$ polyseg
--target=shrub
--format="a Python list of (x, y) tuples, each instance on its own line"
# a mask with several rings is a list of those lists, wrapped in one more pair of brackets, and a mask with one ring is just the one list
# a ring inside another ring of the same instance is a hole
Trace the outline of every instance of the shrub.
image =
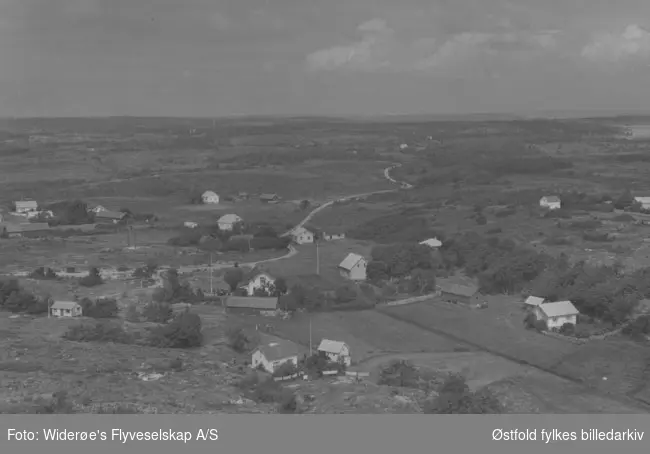
[(80, 279), (79, 284), (86, 287), (92, 287), (100, 285), (103, 283), (99, 270), (95, 267), (90, 269), (90, 270), (88, 275)]
[(159, 323), (163, 324), (169, 322), (173, 317), (173, 310), (170, 304), (164, 303), (157, 303), (152, 301), (145, 306), (143, 312), (143, 316), (147, 321), (155, 323)]
[(54, 280), (58, 277), (56, 273), (50, 268), (43, 267), (39, 267), (30, 273), (29, 277), (33, 279), (46, 280)]
[(275, 377), (284, 377), (292, 375), (298, 372), (297, 366), (291, 361), (287, 361), (279, 366), (277, 369), (275, 369), (272, 375)]
[(169, 324), (152, 329), (150, 336), (150, 341), (151, 345), (164, 348), (189, 348), (201, 346), (203, 341), (201, 318), (196, 314), (185, 312), (173, 319)]
[(442, 385), (439, 390), (437, 397), (425, 405), (424, 413), (429, 414), (498, 414), (503, 413), (503, 407), (497, 398), (488, 389), (484, 388), (477, 392), (472, 392), (467, 385), (463, 376), (453, 374), (449, 376)]
[(123, 328), (119, 323), (111, 321), (84, 321), (70, 326), (63, 336), (64, 339), (72, 341), (83, 342), (110, 342), (126, 344), (132, 343), (133, 339)]
[(234, 350), (239, 353), (243, 353), (249, 350), (250, 346), (250, 340), (242, 328), (230, 328), (227, 332), (226, 336), (228, 340), (228, 345)]
[(575, 332), (575, 327), (573, 324), (569, 323), (565, 323), (561, 327), (560, 326), (559, 333), (566, 336), (570, 336), (574, 334)]
[(524, 319), (524, 326), (528, 329), (535, 329), (536, 318), (534, 314), (532, 313), (528, 313)]
[(102, 298), (97, 300), (93, 303), (90, 299), (85, 298), (80, 301), (80, 305), (82, 306), (84, 316), (95, 318), (116, 318), (119, 312), (119, 308), (115, 299), (107, 298)]

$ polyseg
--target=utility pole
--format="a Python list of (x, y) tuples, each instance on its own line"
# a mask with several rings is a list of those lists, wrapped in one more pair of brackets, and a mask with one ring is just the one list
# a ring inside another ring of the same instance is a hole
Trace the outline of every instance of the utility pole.
[(319, 275), (320, 273), (320, 266), (319, 247), (319, 243), (317, 239), (316, 241), (316, 274)]
[(310, 314), (309, 323), (309, 348), (310, 356), (312, 356), (312, 323), (311, 316)]
[(213, 295), (213, 275), (212, 258), (212, 253), (210, 253), (210, 295)]

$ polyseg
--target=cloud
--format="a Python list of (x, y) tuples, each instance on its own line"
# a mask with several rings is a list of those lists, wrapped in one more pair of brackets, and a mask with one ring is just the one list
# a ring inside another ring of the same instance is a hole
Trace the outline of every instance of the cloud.
[(582, 51), (582, 56), (588, 60), (598, 62), (612, 63), (623, 60), (636, 59), (645, 59), (650, 58), (650, 32), (636, 24), (632, 24), (627, 26), (622, 33), (600, 33), (593, 36), (591, 42), (584, 47)]
[(511, 30), (492, 32), (462, 32), (448, 35), (433, 32), (430, 36), (411, 38), (398, 38), (399, 34), (382, 19), (376, 18), (358, 25), (357, 32), (361, 35), (361, 39), (348, 45), (338, 46), (316, 51), (307, 56), (307, 67), (313, 71), (346, 70), (350, 71), (433, 72), (437, 73), (457, 70), (469, 64), (492, 58), (499, 58), (505, 56), (516, 56), (520, 58), (532, 58), (540, 53), (556, 50), (558, 30), (529, 31)]

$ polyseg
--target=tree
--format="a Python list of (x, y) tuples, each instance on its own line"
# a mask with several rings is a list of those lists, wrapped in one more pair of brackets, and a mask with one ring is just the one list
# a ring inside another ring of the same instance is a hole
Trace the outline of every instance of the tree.
[(250, 345), (250, 341), (248, 337), (242, 328), (232, 328), (227, 331), (226, 338), (227, 336), (229, 346), (235, 351), (239, 353), (244, 353), (249, 349)]
[(503, 413), (503, 409), (501, 404), (494, 394), (485, 388), (477, 392), (472, 392), (466, 384), (464, 377), (457, 375), (450, 375), (440, 388), (437, 397), (425, 405), (424, 413), (431, 414), (496, 414)]
[(341, 286), (336, 289), (335, 294), (335, 300), (339, 303), (348, 303), (355, 300), (357, 297), (357, 293), (355, 289), (348, 286)]
[(434, 292), (436, 288), (436, 276), (434, 270), (424, 270), (418, 268), (411, 272), (410, 280), (411, 286), (410, 291), (411, 293), (416, 292), (420, 294), (424, 294)]
[(169, 304), (162, 302), (158, 303), (153, 301), (144, 306), (143, 314), (142, 314), (147, 321), (155, 323), (166, 323), (173, 318), (173, 312), (172, 308)]
[(201, 346), (203, 342), (202, 325), (200, 317), (196, 314), (189, 312), (184, 312), (172, 320), (169, 324), (160, 326), (152, 330), (150, 340), (152, 345), (165, 348), (189, 348)]
[(242, 269), (237, 266), (229, 269), (225, 272), (224, 276), (224, 280), (230, 287), (233, 292), (237, 289), (238, 284), (242, 281), (244, 277), (244, 273)]
[(99, 271), (97, 267), (92, 267), (89, 271), (88, 275), (80, 279), (79, 284), (86, 287), (91, 287), (103, 284), (103, 279), (102, 279)]
[(280, 296), (286, 294), (288, 290), (287, 287), (287, 283), (285, 279), (281, 277), (277, 277), (274, 283), (276, 296)]
[(634, 197), (629, 188), (624, 190), (622, 194), (615, 200), (613, 204), (616, 209), (624, 209), (629, 207), (633, 205), (635, 201)]

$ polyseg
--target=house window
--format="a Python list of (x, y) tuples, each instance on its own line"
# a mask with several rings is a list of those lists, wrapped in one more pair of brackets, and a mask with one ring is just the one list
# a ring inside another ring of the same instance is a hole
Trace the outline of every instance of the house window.
[(267, 283), (266, 277), (263, 276), (259, 278), (261, 279), (259, 280), (261, 285), (266, 285)]

